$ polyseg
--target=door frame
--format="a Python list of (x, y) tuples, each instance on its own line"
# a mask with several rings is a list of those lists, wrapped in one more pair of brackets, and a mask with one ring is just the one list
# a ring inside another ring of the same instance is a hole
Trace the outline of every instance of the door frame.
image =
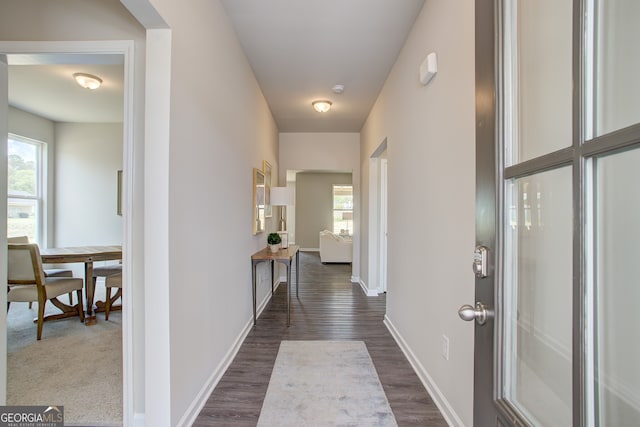
[[(499, 127), (497, 109), (497, 84), (496, 80), (497, 60), (497, 35), (496, 31), (497, 1), (491, 0), (475, 0), (475, 61), (476, 67), (475, 82), (476, 129), (476, 244), (489, 248), (487, 277), (475, 279), (475, 301), (479, 301), (494, 308), (494, 313), (500, 313), (500, 298), (497, 294), (500, 270), (496, 265), (496, 261), (501, 258), (497, 235), (498, 228), (496, 223), (497, 205), (497, 173), (496, 144)], [(495, 425), (499, 411), (496, 405), (494, 382), (499, 380), (498, 375), (501, 370), (494, 363), (495, 336), (494, 331), (499, 322), (491, 316), (483, 326), (474, 323), (474, 425)], [(478, 357), (478, 353), (492, 357)]]
[(382, 142), (371, 155), (369, 159), (369, 217), (368, 268), (368, 283), (363, 288), (368, 296), (377, 296), (379, 293), (384, 292), (381, 288), (381, 270), (380, 266), (381, 258), (381, 230), (380, 193), (381, 189), (380, 174), (380, 156), (387, 148), (387, 137)]
[(388, 243), (387, 239), (388, 235), (388, 160), (385, 158), (379, 158), (380, 174), (379, 203), (380, 216), (379, 217), (379, 240), (380, 244), (379, 267), (380, 272), (379, 273), (380, 292), (386, 293), (387, 289), (387, 283), (388, 273), (387, 269), (388, 265), (387, 257), (388, 253)]
[[(123, 89), (124, 101), (123, 124), (123, 217), (122, 241), (123, 253), (123, 293), (129, 297), (122, 300), (123, 386), (123, 421), (125, 426), (133, 424), (134, 407), (133, 402), (134, 389), (133, 380), (133, 333), (132, 312), (134, 304), (144, 304), (144, 301), (134, 301), (130, 286), (132, 281), (133, 261), (131, 248), (133, 237), (133, 223), (132, 219), (134, 163), (133, 159), (134, 147), (134, 84), (135, 80), (134, 59), (134, 42), (130, 40), (115, 40), (111, 41), (20, 41), (0, 42), (0, 57), (13, 54), (51, 55), (60, 54), (122, 54), (124, 59), (124, 85)], [(4, 351), (0, 351), (0, 366), (4, 367), (0, 372), (0, 402), (6, 405), (6, 364), (7, 356), (5, 343)], [(8, 113), (7, 102), (3, 96), (0, 123), (0, 132), (3, 124), (8, 131), (7, 117)], [(7, 213), (7, 190), (5, 185), (0, 188), (0, 211)], [(3, 343), (6, 339), (6, 313), (0, 331), (0, 338), (4, 335)], [(0, 233), (0, 240), (6, 241), (6, 226)], [(1, 258), (6, 259), (6, 244), (1, 249)], [(6, 300), (6, 293), (0, 293), (0, 304)], [(7, 76), (0, 76), (4, 78), (3, 87), (7, 88)], [(6, 164), (0, 168), (6, 178)], [(6, 261), (0, 269), (6, 269)], [(7, 136), (3, 136), (5, 143)], [(2, 277), (6, 277), (6, 271)]]

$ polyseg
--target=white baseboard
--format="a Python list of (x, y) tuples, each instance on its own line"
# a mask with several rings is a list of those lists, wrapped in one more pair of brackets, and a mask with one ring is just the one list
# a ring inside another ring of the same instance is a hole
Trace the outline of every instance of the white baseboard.
[(146, 427), (146, 423), (145, 414), (143, 413), (134, 413), (133, 422), (133, 427)]
[(358, 276), (351, 276), (351, 280), (350, 278), (351, 283), (358, 283), (359, 285), (360, 281), (360, 277)]
[(359, 280), (358, 282), (366, 296), (378, 296), (379, 294), (377, 290), (370, 290), (362, 280)]
[(384, 323), (403, 352), (434, 402), (442, 414), (449, 426), (456, 427), (464, 427), (464, 424), (453, 408), (451, 406), (446, 398), (439, 389), (431, 377), (417, 358), (411, 349), (390, 320), (386, 314), (384, 318)]
[(319, 248), (300, 248), (299, 250), (302, 252), (318, 252), (320, 251)]
[[(192, 426), (211, 394), (230, 365), (238, 352), (242, 344), (253, 327), (253, 317), (246, 324), (237, 338), (222, 360), (217, 366), (187, 409), (177, 424), (177, 426)], [(256, 309), (256, 317), (259, 317), (267, 305), (272, 296), (268, 291), (267, 294)], [(274, 293), (280, 283), (279, 279), (274, 285)]]

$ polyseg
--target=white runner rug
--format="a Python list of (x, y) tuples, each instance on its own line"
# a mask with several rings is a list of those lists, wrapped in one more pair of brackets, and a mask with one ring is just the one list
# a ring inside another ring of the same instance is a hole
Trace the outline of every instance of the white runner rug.
[(316, 427), (327, 426), (397, 426), (396, 422), (364, 342), (360, 341), (282, 341), (280, 347), (257, 425), (261, 427), (310, 426)]

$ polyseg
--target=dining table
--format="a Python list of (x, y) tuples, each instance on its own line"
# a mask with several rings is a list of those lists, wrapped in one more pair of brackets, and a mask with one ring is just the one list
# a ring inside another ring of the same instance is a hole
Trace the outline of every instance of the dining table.
[(85, 294), (86, 308), (85, 325), (92, 325), (96, 323), (96, 317), (93, 305), (94, 305), (95, 286), (93, 279), (93, 263), (97, 261), (122, 260), (122, 246), (118, 245), (110, 245), (108, 246), (84, 246), (53, 248), (44, 248), (40, 250), (41, 258), (43, 264), (53, 264), (84, 263), (84, 272)]

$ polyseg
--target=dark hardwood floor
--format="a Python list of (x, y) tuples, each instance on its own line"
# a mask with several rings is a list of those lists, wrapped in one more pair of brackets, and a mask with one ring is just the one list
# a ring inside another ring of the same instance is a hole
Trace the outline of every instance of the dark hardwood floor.
[(366, 297), (359, 285), (350, 283), (351, 266), (340, 264), (322, 265), (317, 253), (303, 251), (300, 255), (300, 276), (299, 299), (295, 299), (295, 285), (293, 290), (290, 327), (286, 327), (286, 284), (281, 285), (241, 347), (237, 355), (215, 389), (193, 426), (255, 426), (257, 422), (281, 340), (361, 340), (365, 342), (399, 426), (418, 426), (439, 427), (447, 424), (383, 322), (386, 296)]

